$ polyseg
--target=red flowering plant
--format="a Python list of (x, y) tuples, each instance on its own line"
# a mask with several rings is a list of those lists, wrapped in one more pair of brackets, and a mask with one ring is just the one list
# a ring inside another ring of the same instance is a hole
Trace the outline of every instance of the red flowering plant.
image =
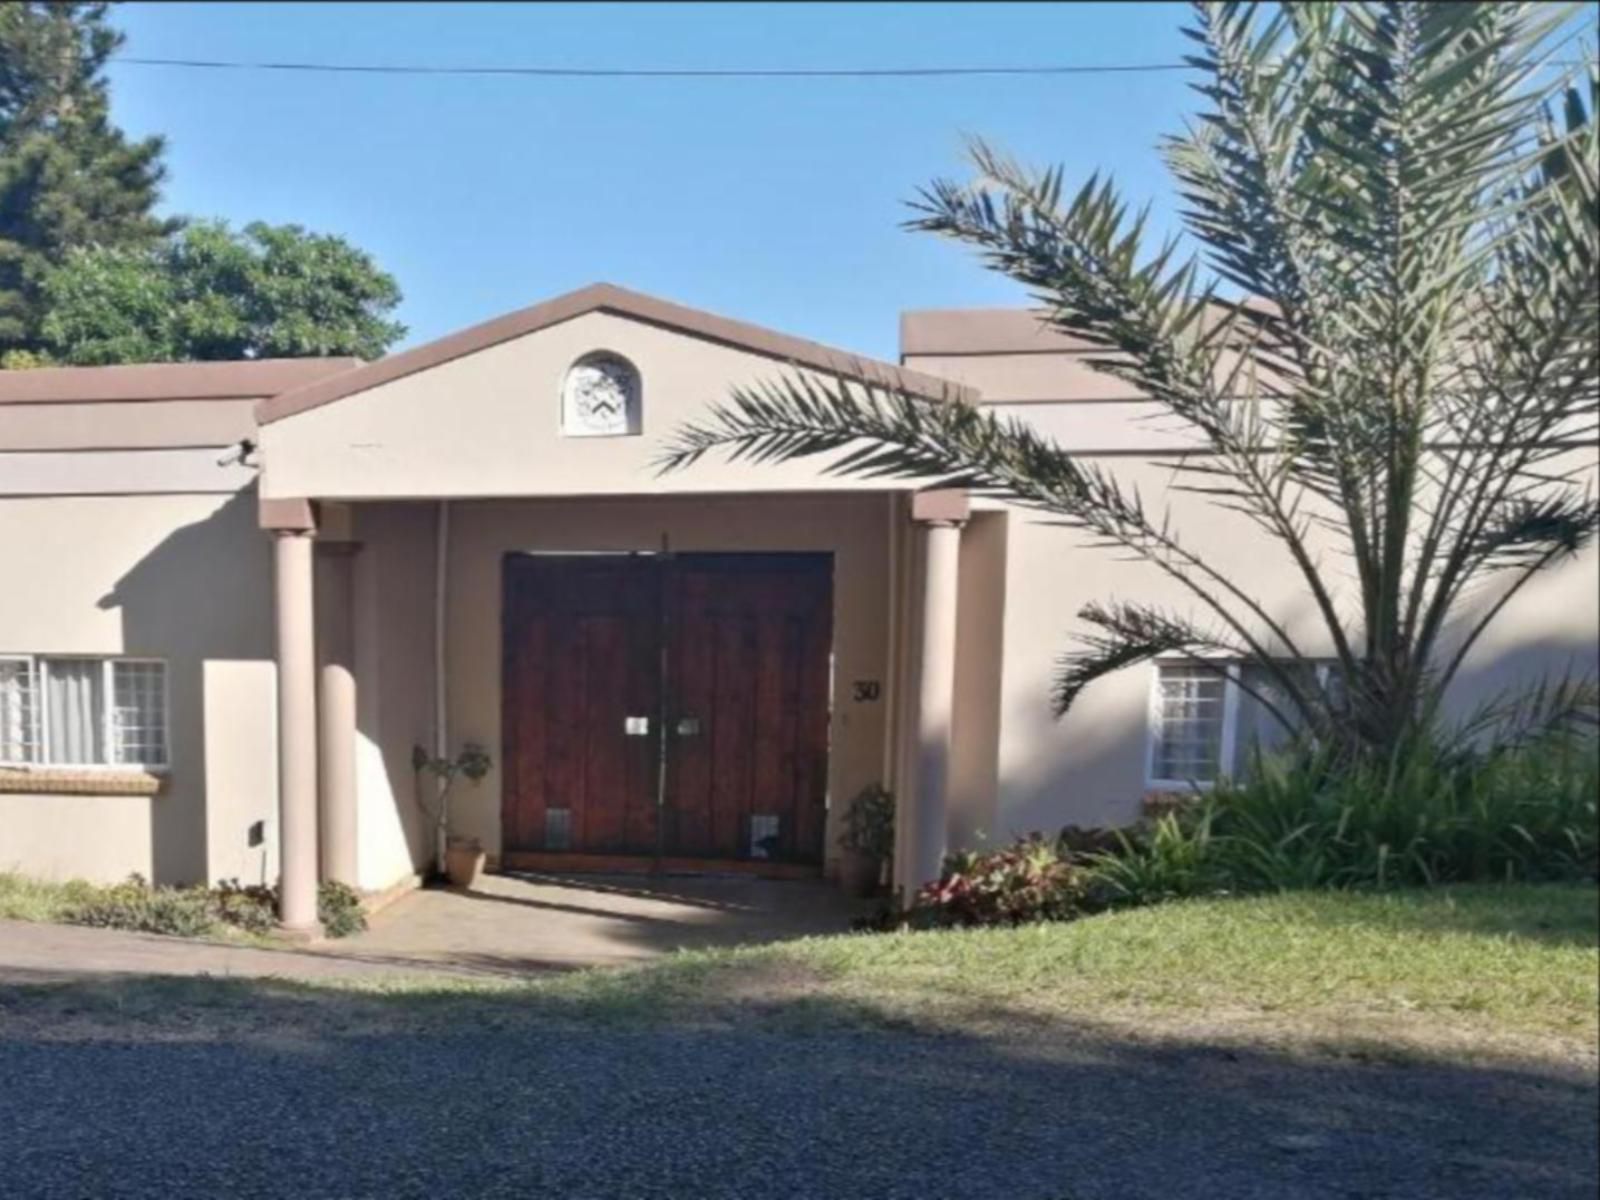
[(1058, 842), (1034, 833), (1003, 849), (984, 853), (960, 852), (947, 857), (939, 880), (919, 889), (909, 915), (913, 923), (947, 926), (1014, 925), (1037, 921), (1067, 919), (1076, 914), (1084, 891), (1084, 878)]

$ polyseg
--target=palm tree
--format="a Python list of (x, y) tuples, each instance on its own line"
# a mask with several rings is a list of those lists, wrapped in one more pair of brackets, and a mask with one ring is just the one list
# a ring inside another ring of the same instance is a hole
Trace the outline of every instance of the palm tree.
[[(1182, 490), (1247, 516), (1287, 555), (1313, 600), (1338, 669), (1322, 676), (1303, 668), (1312, 656), (1242, 580), (1228, 577), (1186, 546), (1179, 524), (1105, 469), (1038, 433), (1023, 420), (855, 383), (793, 374), (735, 392), (669, 443), (662, 466), (681, 469), (713, 449), (764, 462), (830, 453), (830, 471), (959, 485), (1046, 513), (1168, 576), (1194, 600), (1192, 613), (1127, 602), (1092, 604), (1079, 614), (1091, 632), (1062, 662), (1054, 699), (1062, 712), (1099, 676), (1164, 655), (1245, 662), (1258, 699), (1287, 726), (1358, 754), (1389, 754), (1439, 727), (1441, 697), (1483, 631), (1532, 577), (1581, 550), (1600, 525), (1592, 484), (1594, 438), (1600, 426), (1597, 230), (1600, 161), (1593, 52), (1575, 49), (1575, 5), (1378, 1), (1337, 4), (1198, 3), (1192, 30), (1206, 111), (1162, 148), (1186, 204), (1182, 222), (1200, 253), (1186, 257), (1178, 240), (1147, 248), (1147, 211), (1133, 213), (1111, 180), (1093, 177), (1069, 196), (1060, 170), (1029, 171), (979, 141), (971, 150), (976, 182), (936, 181), (920, 194), (910, 226), (975, 246), (988, 266), (1029, 287), (1051, 325), (1099, 346), (1091, 365), (1151, 396), (1198, 434), (1205, 448), (1178, 463)], [(1593, 685), (1568, 678), (1519, 711), (1528, 724), (1570, 717), (1593, 706)], [(1481, 584), (1497, 589), (1487, 609), (1465, 618), (1462, 597)], [(1335, 572), (1318, 554), (1329, 539), (1347, 559)]]

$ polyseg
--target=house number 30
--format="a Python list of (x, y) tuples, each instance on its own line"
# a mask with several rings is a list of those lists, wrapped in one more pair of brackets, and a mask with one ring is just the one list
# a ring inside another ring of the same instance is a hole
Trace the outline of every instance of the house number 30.
[(853, 684), (853, 697), (856, 702), (872, 702), (880, 699), (881, 687), (879, 680), (856, 680)]

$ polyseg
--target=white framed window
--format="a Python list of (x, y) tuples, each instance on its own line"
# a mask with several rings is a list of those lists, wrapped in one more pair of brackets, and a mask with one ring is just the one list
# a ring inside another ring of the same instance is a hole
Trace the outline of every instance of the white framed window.
[(170, 757), (166, 663), (155, 659), (0, 654), (0, 765), (165, 769)]
[[(1201, 663), (1176, 659), (1157, 662), (1152, 685), (1147, 785), (1156, 790), (1211, 786), (1221, 777), (1239, 775), (1249, 763), (1252, 750), (1268, 751), (1283, 744), (1290, 735), (1271, 709), (1289, 718), (1293, 715), (1271, 673), (1258, 664), (1229, 661)], [(1334, 663), (1316, 662), (1305, 665), (1315, 678), (1308, 681), (1313, 688), (1327, 688), (1335, 683)]]

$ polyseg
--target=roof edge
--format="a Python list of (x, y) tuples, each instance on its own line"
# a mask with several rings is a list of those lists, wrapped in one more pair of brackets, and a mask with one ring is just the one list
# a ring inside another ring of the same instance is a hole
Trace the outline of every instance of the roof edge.
[(977, 400), (978, 390), (937, 377), (604, 283), (597, 283), (467, 328), (331, 378), (315, 381), (261, 400), (256, 407), (257, 423), (266, 425), (593, 312), (610, 312), (794, 365), (848, 377), (933, 399)]
[(129, 403), (195, 400), (257, 400), (356, 369), (363, 361), (352, 357), (306, 357), (87, 366), (59, 366), (0, 371), (0, 405)]
[(1081, 353), (1099, 348), (1091, 341), (1052, 326), (1044, 309), (1023, 307), (1009, 308), (990, 308), (907, 309), (900, 316), (900, 345), (902, 358), (920, 356), (1055, 353)]

